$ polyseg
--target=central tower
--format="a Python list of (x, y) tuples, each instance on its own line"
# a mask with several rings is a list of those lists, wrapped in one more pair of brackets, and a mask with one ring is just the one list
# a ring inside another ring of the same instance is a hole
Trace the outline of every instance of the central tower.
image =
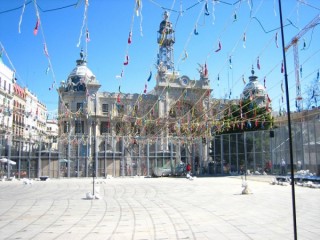
[(159, 45), (159, 49), (157, 62), (158, 68), (159, 70), (159, 67), (166, 71), (170, 71), (174, 72), (174, 54), (173, 47), (175, 40), (174, 31), (172, 25), (172, 24), (169, 20), (169, 15), (167, 11), (165, 11), (163, 15), (163, 20), (160, 24), (157, 41)]

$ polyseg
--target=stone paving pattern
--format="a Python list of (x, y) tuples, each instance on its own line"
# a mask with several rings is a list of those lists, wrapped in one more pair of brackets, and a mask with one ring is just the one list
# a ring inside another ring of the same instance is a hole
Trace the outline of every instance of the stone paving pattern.
[[(248, 184), (253, 194), (242, 195), (242, 180), (238, 177), (224, 177), (196, 178), (192, 181), (184, 178), (124, 178), (96, 179), (95, 190), (100, 192), (101, 200), (86, 200), (86, 193), (92, 192), (92, 179), (51, 179), (47, 181), (35, 181), (31, 184), (25, 185), (22, 181), (0, 182), (0, 239), (30, 239), (34, 240), (65, 239), (69, 240), (90, 239), (210, 239), (224, 240), (229, 239), (239, 240), (250, 239), (258, 240), (263, 239), (294, 239), (293, 234), (292, 199), (291, 186), (270, 185), (271, 177), (248, 178)], [(296, 193), (297, 225), (298, 239), (309, 240), (320, 239), (320, 189), (305, 188), (296, 186)]]

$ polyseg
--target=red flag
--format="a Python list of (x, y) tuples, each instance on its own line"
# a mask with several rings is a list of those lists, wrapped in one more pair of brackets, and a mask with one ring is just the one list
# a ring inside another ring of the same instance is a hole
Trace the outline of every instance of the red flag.
[(37, 20), (33, 33), (35, 34), (33, 35), (37, 35), (39, 26), (40, 24), (40, 20), (38, 17)]
[(120, 95), (119, 93), (117, 97), (117, 102), (120, 103), (121, 102)]

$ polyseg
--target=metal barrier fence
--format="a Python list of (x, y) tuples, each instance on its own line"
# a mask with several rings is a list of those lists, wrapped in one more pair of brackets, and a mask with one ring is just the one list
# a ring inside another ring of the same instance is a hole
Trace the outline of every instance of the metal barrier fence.
[[(71, 135), (66, 138), (56, 140), (59, 151), (52, 148), (52, 143), (42, 140), (40, 136), (37, 141), (16, 139), (13, 135), (0, 135), (0, 150), (1, 154), (0, 165), (0, 176), (21, 178), (25, 177), (32, 178), (37, 178), (41, 176), (47, 176), (52, 178), (67, 177), (92, 177), (92, 173), (99, 177), (105, 177), (109, 175), (116, 176), (181, 175), (184, 171), (182, 163), (190, 163), (192, 167), (192, 174), (200, 175), (242, 174), (249, 171), (255, 173), (279, 174), (284, 167), (286, 172), (290, 170), (288, 131), (286, 124), (272, 130), (216, 135), (209, 138), (175, 137), (157, 137), (149, 138), (145, 137), (111, 136), (100, 136), (96, 139), (83, 135)], [(315, 119), (311, 121), (292, 123), (292, 130), (294, 168), (307, 170), (320, 176), (320, 121)], [(285, 166), (281, 166), (282, 159), (286, 162)]]

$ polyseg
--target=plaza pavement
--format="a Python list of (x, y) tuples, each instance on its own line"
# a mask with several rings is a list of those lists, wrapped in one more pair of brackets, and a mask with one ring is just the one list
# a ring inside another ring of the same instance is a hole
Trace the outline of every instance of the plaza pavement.
[[(248, 184), (253, 194), (242, 195), (242, 180), (238, 177), (222, 177), (196, 178), (192, 181), (182, 178), (127, 178), (97, 179), (95, 186), (100, 193), (101, 199), (97, 200), (86, 200), (86, 193), (92, 192), (92, 179), (53, 179), (46, 181), (33, 181), (33, 184), (25, 184), (21, 181), (11, 181), (0, 182), (0, 239), (35, 239), (39, 240), (62, 239), (72, 240), (87, 239), (212, 239), (220, 240), (231, 239), (237, 240), (252, 239), (256, 240), (261, 239), (293, 239), (293, 228), (291, 186), (270, 185), (271, 177), (262, 176), (253, 178), (248, 177)], [(315, 189), (296, 186), (297, 227), (298, 239), (307, 240), (320, 239), (320, 189)]]

